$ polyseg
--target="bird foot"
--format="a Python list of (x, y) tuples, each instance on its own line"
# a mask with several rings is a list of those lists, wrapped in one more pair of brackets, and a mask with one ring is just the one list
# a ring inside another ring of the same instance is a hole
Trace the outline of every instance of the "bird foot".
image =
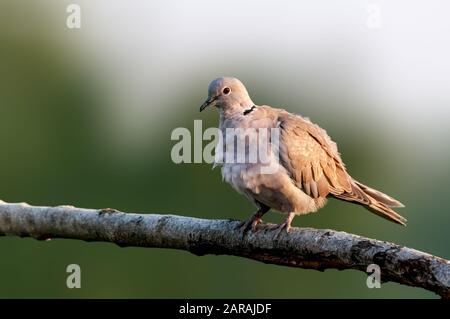
[(288, 234), (291, 228), (291, 226), (286, 222), (281, 223), (283, 224), (276, 225), (273, 229), (276, 233), (275, 237), (280, 237), (284, 230), (287, 234)]
[(291, 213), (290, 213), (284, 222), (274, 227), (273, 229), (276, 233), (275, 237), (278, 238), (282, 233), (284, 230), (288, 235), (292, 227), (291, 224), (295, 214)]
[(244, 234), (250, 230), (251, 229), (254, 233), (256, 230), (256, 226), (261, 223), (262, 223), (262, 221), (261, 217), (256, 214), (245, 221), (243, 221), (237, 226), (242, 229)]

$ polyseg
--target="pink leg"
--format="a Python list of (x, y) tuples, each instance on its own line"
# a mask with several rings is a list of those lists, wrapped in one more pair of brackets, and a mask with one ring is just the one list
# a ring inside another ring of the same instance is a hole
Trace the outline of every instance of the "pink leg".
[(291, 224), (295, 216), (295, 213), (289, 213), (288, 216), (282, 224), (279, 225), (274, 229), (277, 230), (277, 236), (279, 236), (283, 230), (286, 230), (286, 233), (290, 233), (289, 232), (291, 228)]
[(266, 206), (261, 206), (255, 214), (251, 216), (248, 220), (241, 223), (240, 227), (242, 227), (244, 231), (244, 233), (250, 229), (251, 227), (252, 231), (256, 231), (256, 226), (262, 222), (262, 217), (270, 208)]

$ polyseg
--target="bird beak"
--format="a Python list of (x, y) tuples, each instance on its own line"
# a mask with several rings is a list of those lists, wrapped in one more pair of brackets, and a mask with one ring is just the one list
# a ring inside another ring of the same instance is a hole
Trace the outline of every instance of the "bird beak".
[(201, 112), (206, 108), (212, 104), (218, 97), (219, 96), (215, 96), (211, 98), (206, 100), (201, 106), (200, 108), (200, 112)]
[(212, 103), (211, 102), (210, 100), (206, 100), (201, 106), (200, 108), (200, 112), (201, 112)]

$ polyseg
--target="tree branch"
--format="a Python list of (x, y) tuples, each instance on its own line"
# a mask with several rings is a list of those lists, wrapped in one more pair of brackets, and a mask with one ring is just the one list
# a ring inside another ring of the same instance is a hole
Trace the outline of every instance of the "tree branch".
[(95, 241), (112, 242), (122, 247), (129, 246), (167, 248), (185, 250), (200, 256), (208, 254), (241, 256), (266, 263), (324, 271), (329, 268), (342, 269), (356, 269), (365, 272), (369, 264), (377, 264), (381, 269), (381, 280), (385, 282), (389, 281), (430, 290), (444, 298), (450, 298), (450, 261), (412, 249), (394, 244), (337, 231), (306, 228), (292, 228), (290, 233), (277, 236), (268, 224), (259, 225), (257, 231), (244, 233), (238, 226), (239, 221), (223, 220), (210, 220), (170, 215), (144, 214), (129, 214), (110, 209), (97, 210), (76, 208), (71, 206), (43, 207), (31, 206), (25, 203), (9, 204), (0, 200), (0, 235), (14, 235), (24, 237), (32, 237), (42, 240), (53, 238), (77, 239), (87, 241)]

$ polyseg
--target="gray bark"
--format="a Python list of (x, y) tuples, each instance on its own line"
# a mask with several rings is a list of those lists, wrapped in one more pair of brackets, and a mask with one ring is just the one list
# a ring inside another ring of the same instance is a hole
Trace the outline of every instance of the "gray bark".
[(337, 231), (306, 228), (292, 228), (289, 234), (283, 232), (278, 237), (271, 224), (260, 224), (256, 232), (243, 232), (239, 221), (227, 220), (210, 220), (172, 215), (144, 214), (123, 213), (112, 209), (83, 209), (70, 206), (42, 207), (31, 206), (25, 203), (15, 204), (6, 203), (0, 200), (0, 235), (30, 237), (42, 240), (53, 238), (61, 238), (108, 242), (122, 246), (152, 247), (185, 250), (200, 256), (208, 254), (241, 256), (266, 263), (317, 270), (334, 269), (355, 269), (365, 272), (369, 264), (377, 264), (381, 269), (381, 278), (383, 282), (391, 281), (432, 291), (444, 298), (450, 298), (450, 261), (422, 252), (395, 244)]

